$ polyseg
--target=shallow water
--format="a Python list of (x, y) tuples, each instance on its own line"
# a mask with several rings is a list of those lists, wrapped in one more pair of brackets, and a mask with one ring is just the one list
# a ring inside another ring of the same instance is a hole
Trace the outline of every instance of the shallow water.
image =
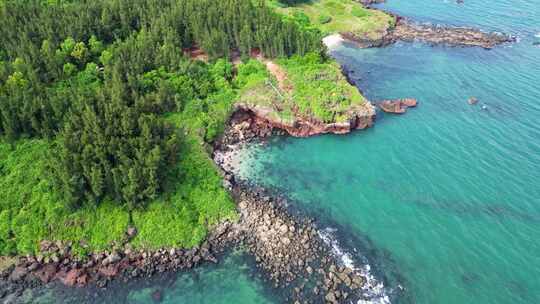
[[(316, 218), (331, 236), (330, 240), (339, 239), (342, 253), (348, 253), (357, 267), (370, 269), (375, 285), (385, 287), (371, 302), (384, 302), (386, 294), (393, 302), (436, 303), (540, 303), (540, 94), (540, 48), (532, 45), (540, 31), (540, 3), (536, 0), (466, 0), (462, 6), (452, 1), (389, 1), (381, 7), (424, 22), (474, 26), (490, 30), (499, 30), (519, 36), (519, 43), (498, 47), (489, 51), (477, 48), (432, 47), (419, 43), (402, 43), (382, 49), (361, 50), (344, 45), (334, 50), (333, 55), (352, 72), (352, 77), (370, 100), (413, 96), (420, 101), (420, 106), (403, 116), (379, 115), (375, 128), (345, 136), (324, 136), (307, 139), (277, 138), (266, 145), (252, 147), (244, 152), (241, 174), (251, 181), (280, 190), (293, 198), (292, 208)], [(163, 291), (163, 303), (280, 303), (271, 289), (254, 274), (252, 266), (243, 255), (230, 255), (222, 264), (199, 269), (193, 272), (170, 274), (124, 285), (115, 285), (87, 301), (98, 303), (153, 303), (151, 295), (157, 288)], [(45, 303), (51, 299), (80, 302), (87, 296), (69, 289), (40, 291), (39, 301)], [(467, 105), (467, 98), (476, 96), (481, 102), (475, 106)]]
[(87, 303), (117, 304), (172, 303), (191, 303), (195, 304), (212, 303), (220, 304), (237, 303), (245, 304), (252, 303), (275, 303), (277, 296), (270, 294), (261, 281), (260, 274), (254, 272), (253, 260), (241, 252), (231, 252), (217, 265), (207, 265), (188, 272), (168, 273), (150, 278), (131, 281), (127, 283), (119, 282), (114, 282), (108, 286), (106, 290), (61, 288), (62, 287), (27, 290), (28, 294), (22, 297), (21, 301), (27, 303), (37, 303), (41, 304), (64, 303), (82, 304)]
[[(432, 47), (419, 43), (408, 44), (402, 43), (382, 49), (361, 50), (346, 45), (333, 50), (334, 56), (351, 71), (353, 79), (370, 100), (413, 96), (420, 101), (420, 106), (403, 116), (381, 115), (374, 129), (346, 136), (324, 136), (308, 139), (278, 139), (268, 145), (257, 148), (256, 156), (244, 167), (243, 175), (262, 184), (279, 188), (294, 197), (301, 208), (319, 218), (329, 218), (370, 239), (374, 247), (390, 254), (391, 266), (380, 265), (381, 271), (402, 276), (406, 298), (415, 303), (540, 303), (540, 157), (540, 48), (534, 46), (535, 35), (540, 31), (540, 4), (533, 1), (469, 1), (462, 5), (447, 1), (390, 1), (384, 8), (426, 22), (477, 26), (491, 30), (498, 29), (518, 36), (519, 43), (499, 47), (489, 51), (477, 48)], [(467, 99), (474, 96), (481, 100), (477, 106), (468, 105)]]

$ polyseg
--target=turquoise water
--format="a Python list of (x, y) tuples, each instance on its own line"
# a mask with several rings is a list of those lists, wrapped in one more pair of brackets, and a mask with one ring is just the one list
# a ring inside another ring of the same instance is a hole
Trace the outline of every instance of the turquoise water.
[[(532, 44), (540, 32), (540, 1), (466, 0), (462, 6), (452, 1), (407, 1), (389, 0), (382, 8), (425, 22), (475, 26), (489, 30), (500, 30), (518, 36), (520, 42), (488, 51), (476, 48), (431, 47), (420, 43), (402, 43), (382, 49), (361, 50), (345, 45), (333, 51), (335, 58), (353, 72), (351, 76), (370, 100), (413, 96), (420, 101), (420, 106), (403, 116), (379, 115), (375, 128), (345, 136), (322, 136), (308, 139), (276, 138), (266, 145), (253, 147), (245, 152), (242, 175), (249, 180), (278, 190), (293, 198), (292, 208), (317, 218), (321, 226), (337, 229), (334, 234), (359, 264), (368, 263), (374, 276), (385, 285), (385, 291), (395, 303), (540, 303), (540, 48)], [(164, 275), (141, 281), (114, 285), (95, 296), (92, 290), (75, 291), (71, 289), (46, 290), (33, 302), (70, 302), (109, 303), (152, 303), (152, 292), (162, 290), (162, 303), (281, 303), (272, 289), (262, 282), (244, 256), (234, 253), (218, 266), (210, 266), (191, 272)], [(475, 106), (467, 105), (467, 98), (476, 96), (481, 102)]]
[[(24, 296), (21, 301), (27, 303), (51, 304), (56, 303), (71, 303), (75, 304), (89, 303), (112, 304), (133, 304), (160, 303), (164, 304), (181, 303), (199, 304), (208, 303), (222, 304), (237, 303), (241, 304), (258, 303), (274, 303), (276, 296), (270, 294), (261, 281), (260, 274), (254, 272), (253, 261), (248, 257), (239, 252), (229, 253), (218, 265), (207, 265), (188, 272), (171, 273), (133, 281), (127, 283), (117, 282), (110, 284), (106, 290), (82, 289), (51, 288), (35, 290), (28, 290), (29, 294)], [(160, 294), (159, 298), (155, 297), (156, 292)]]
[[(477, 26), (491, 30), (499, 29), (517, 35), (520, 43), (503, 46), (490, 51), (477, 48), (430, 47), (420, 43), (400, 44), (382, 49), (361, 50), (345, 46), (334, 50), (334, 56), (353, 73), (352, 77), (370, 100), (414, 96), (421, 104), (403, 116), (381, 115), (374, 129), (347, 136), (324, 136), (308, 139), (279, 139), (258, 149), (244, 174), (259, 183), (278, 188), (296, 198), (299, 208), (321, 219), (333, 221), (345, 226), (347, 230), (370, 239), (374, 247), (388, 254), (393, 265), (381, 265), (381, 271), (402, 276), (400, 283), (406, 288), (403, 298), (416, 303), (540, 303), (540, 84), (540, 48), (533, 46), (534, 36), (540, 32), (540, 3), (533, 1), (466, 1), (463, 6), (450, 1), (391, 1), (383, 8), (427, 22)], [(475, 106), (468, 105), (467, 98), (476, 96), (481, 102)]]

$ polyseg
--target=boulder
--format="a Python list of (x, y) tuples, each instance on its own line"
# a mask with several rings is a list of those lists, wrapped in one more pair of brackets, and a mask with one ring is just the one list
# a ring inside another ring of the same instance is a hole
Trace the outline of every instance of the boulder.
[(45, 240), (44, 240), (40, 242), (40, 250), (41, 252), (45, 252), (50, 251), (48, 250), (52, 247), (53, 243), (49, 241)]
[(114, 252), (109, 255), (102, 261), (102, 265), (105, 266), (110, 265), (108, 264), (113, 264), (121, 260), (121, 259), (120, 255), (116, 252)]
[(416, 107), (417, 103), (416, 99), (406, 98), (407, 99), (385, 100), (379, 103), (379, 106), (384, 112), (397, 114), (401, 114), (405, 113), (408, 107)]
[(131, 226), (127, 228), (126, 234), (130, 240), (131, 239), (134, 238), (137, 234), (137, 229), (135, 227)]
[(16, 266), (18, 267), (15, 267), (10, 276), (10, 280), (13, 282), (17, 282), (22, 280), (27, 275), (28, 271), (25, 267), (20, 266)]
[(64, 277), (61, 280), (64, 285), (72, 287), (73, 286), (77, 285), (79, 279), (83, 274), (83, 270), (81, 269), (73, 269), (69, 271), (68, 271)]
[(113, 277), (117, 275), (119, 270), (117, 265), (107, 265), (109, 266), (100, 267), (98, 271), (101, 274), (106, 277)]
[(333, 303), (332, 304), (336, 303), (336, 304), (338, 303), (336, 294), (334, 292), (330, 292), (325, 296), (325, 300), (329, 303)]
[(474, 105), (478, 103), (478, 99), (475, 97), (470, 97), (468, 100), (468, 104), (470, 105)]
[(49, 282), (53, 279), (57, 272), (57, 265), (55, 264), (47, 264), (35, 273), (36, 276), (45, 284)]

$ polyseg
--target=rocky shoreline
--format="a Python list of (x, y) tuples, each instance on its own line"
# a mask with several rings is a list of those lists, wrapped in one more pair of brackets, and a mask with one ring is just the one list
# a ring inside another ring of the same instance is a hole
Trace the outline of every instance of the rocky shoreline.
[[(218, 263), (217, 257), (231, 244), (227, 234), (231, 225), (231, 222), (223, 222), (212, 231), (205, 242), (199, 246), (189, 249), (174, 248), (154, 250), (132, 250), (128, 244), (121, 245), (116, 250), (91, 254), (85, 257), (77, 256), (71, 253), (70, 243), (42, 241), (40, 245), (40, 255), (19, 257), (13, 264), (0, 272), (0, 299), (7, 303), (15, 302), (25, 289), (56, 282), (60, 282), (68, 287), (85, 287), (91, 285), (101, 288), (105, 287), (113, 280), (121, 280), (126, 281), (130, 279), (149, 277), (155, 274), (167, 272), (191, 269), (203, 263)], [(137, 233), (131, 229), (128, 229), (132, 234)]]
[[(124, 244), (116, 244), (115, 250), (90, 254), (84, 258), (71, 253), (71, 243), (42, 241), (40, 245), (40, 255), (19, 257), (17, 261), (0, 272), (0, 299), (5, 303), (15, 303), (27, 288), (59, 283), (72, 287), (93, 286), (104, 289), (113, 280), (127, 281), (132, 279), (149, 277), (153, 275), (173, 271), (189, 270), (205, 263), (216, 263), (224, 251), (231, 248), (241, 248), (254, 257), (257, 265), (273, 288), (280, 288), (287, 296), (286, 301), (292, 303), (342, 303), (346, 301), (358, 300), (366, 281), (362, 274), (342, 264), (337, 256), (333, 255), (331, 246), (322, 240), (315, 223), (312, 219), (294, 217), (286, 210), (284, 200), (268, 194), (264, 189), (237, 182), (232, 172), (223, 170), (224, 183), (237, 203), (240, 219), (236, 222), (225, 221), (214, 227), (204, 243), (191, 249), (167, 248), (152, 251), (131, 249), (128, 241), (137, 234), (136, 228), (129, 228), (126, 232)], [(231, 144), (246, 143), (254, 139), (274, 134), (288, 134), (274, 126), (270, 131), (264, 129), (250, 135), (238, 132), (238, 125), (246, 122), (232, 118), (225, 134), (215, 146), (216, 152), (229, 148)]]
[(343, 303), (356, 302), (361, 299), (361, 292), (366, 283), (366, 278), (359, 272), (346, 265), (334, 254), (330, 244), (324, 241), (314, 219), (292, 216), (286, 209), (286, 200), (268, 194), (265, 189), (238, 182), (229, 164), (231, 152), (246, 144), (263, 139), (271, 135), (290, 135), (287, 130), (283, 130), (276, 127), (262, 129), (258, 129), (257, 124), (247, 125), (243, 112), (237, 112), (231, 119), (225, 133), (216, 144), (213, 156), (216, 163), (223, 170), (225, 187), (229, 188), (235, 199), (241, 217), (238, 223), (234, 223), (235, 238), (256, 260), (257, 264), (273, 287), (288, 291), (287, 303)]
[[(379, 47), (383, 47), (401, 41), (409, 42), (420, 41), (430, 44), (436, 45), (440, 45), (470, 47), (481, 47), (487, 49), (506, 43), (516, 42), (518, 38), (506, 34), (495, 32), (485, 32), (478, 29), (467, 27), (455, 27), (449, 26), (417, 23), (410, 19), (376, 8), (371, 9), (383, 11), (394, 18), (395, 24), (384, 29), (381, 29), (377, 39), (370, 38), (350, 32), (341, 32), (340, 36), (362, 48)], [(358, 0), (363, 6), (370, 7), (371, 5), (384, 2), (384, 0)]]
[(484, 32), (477, 29), (465, 27), (454, 27), (415, 23), (407, 19), (398, 16), (396, 19), (396, 25), (385, 38), (385, 43), (393, 43), (397, 41), (404, 41), (408, 42), (417, 41), (440, 45), (475, 47), (481, 47), (486, 49), (490, 49), (496, 46), (504, 43), (515, 42), (516, 38), (505, 34), (492, 32), (493, 33)]

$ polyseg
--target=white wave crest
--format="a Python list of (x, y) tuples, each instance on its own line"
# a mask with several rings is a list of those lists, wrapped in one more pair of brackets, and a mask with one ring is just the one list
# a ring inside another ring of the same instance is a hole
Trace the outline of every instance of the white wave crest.
[(345, 41), (341, 35), (339, 34), (332, 34), (334, 35), (330, 35), (323, 38), (323, 42), (328, 49), (331, 50), (332, 50), (341, 45)]
[(361, 295), (364, 299), (358, 301), (357, 304), (390, 304), (391, 302), (383, 282), (378, 281), (371, 272), (371, 267), (367, 262), (363, 265), (357, 266), (354, 261), (351, 254), (343, 249), (334, 235), (337, 230), (332, 228), (327, 228), (321, 231), (318, 231), (319, 237), (328, 245), (332, 248), (332, 253), (337, 257), (339, 257), (344, 266), (349, 268), (360, 275), (365, 279), (365, 283), (362, 289), (362, 293)]

